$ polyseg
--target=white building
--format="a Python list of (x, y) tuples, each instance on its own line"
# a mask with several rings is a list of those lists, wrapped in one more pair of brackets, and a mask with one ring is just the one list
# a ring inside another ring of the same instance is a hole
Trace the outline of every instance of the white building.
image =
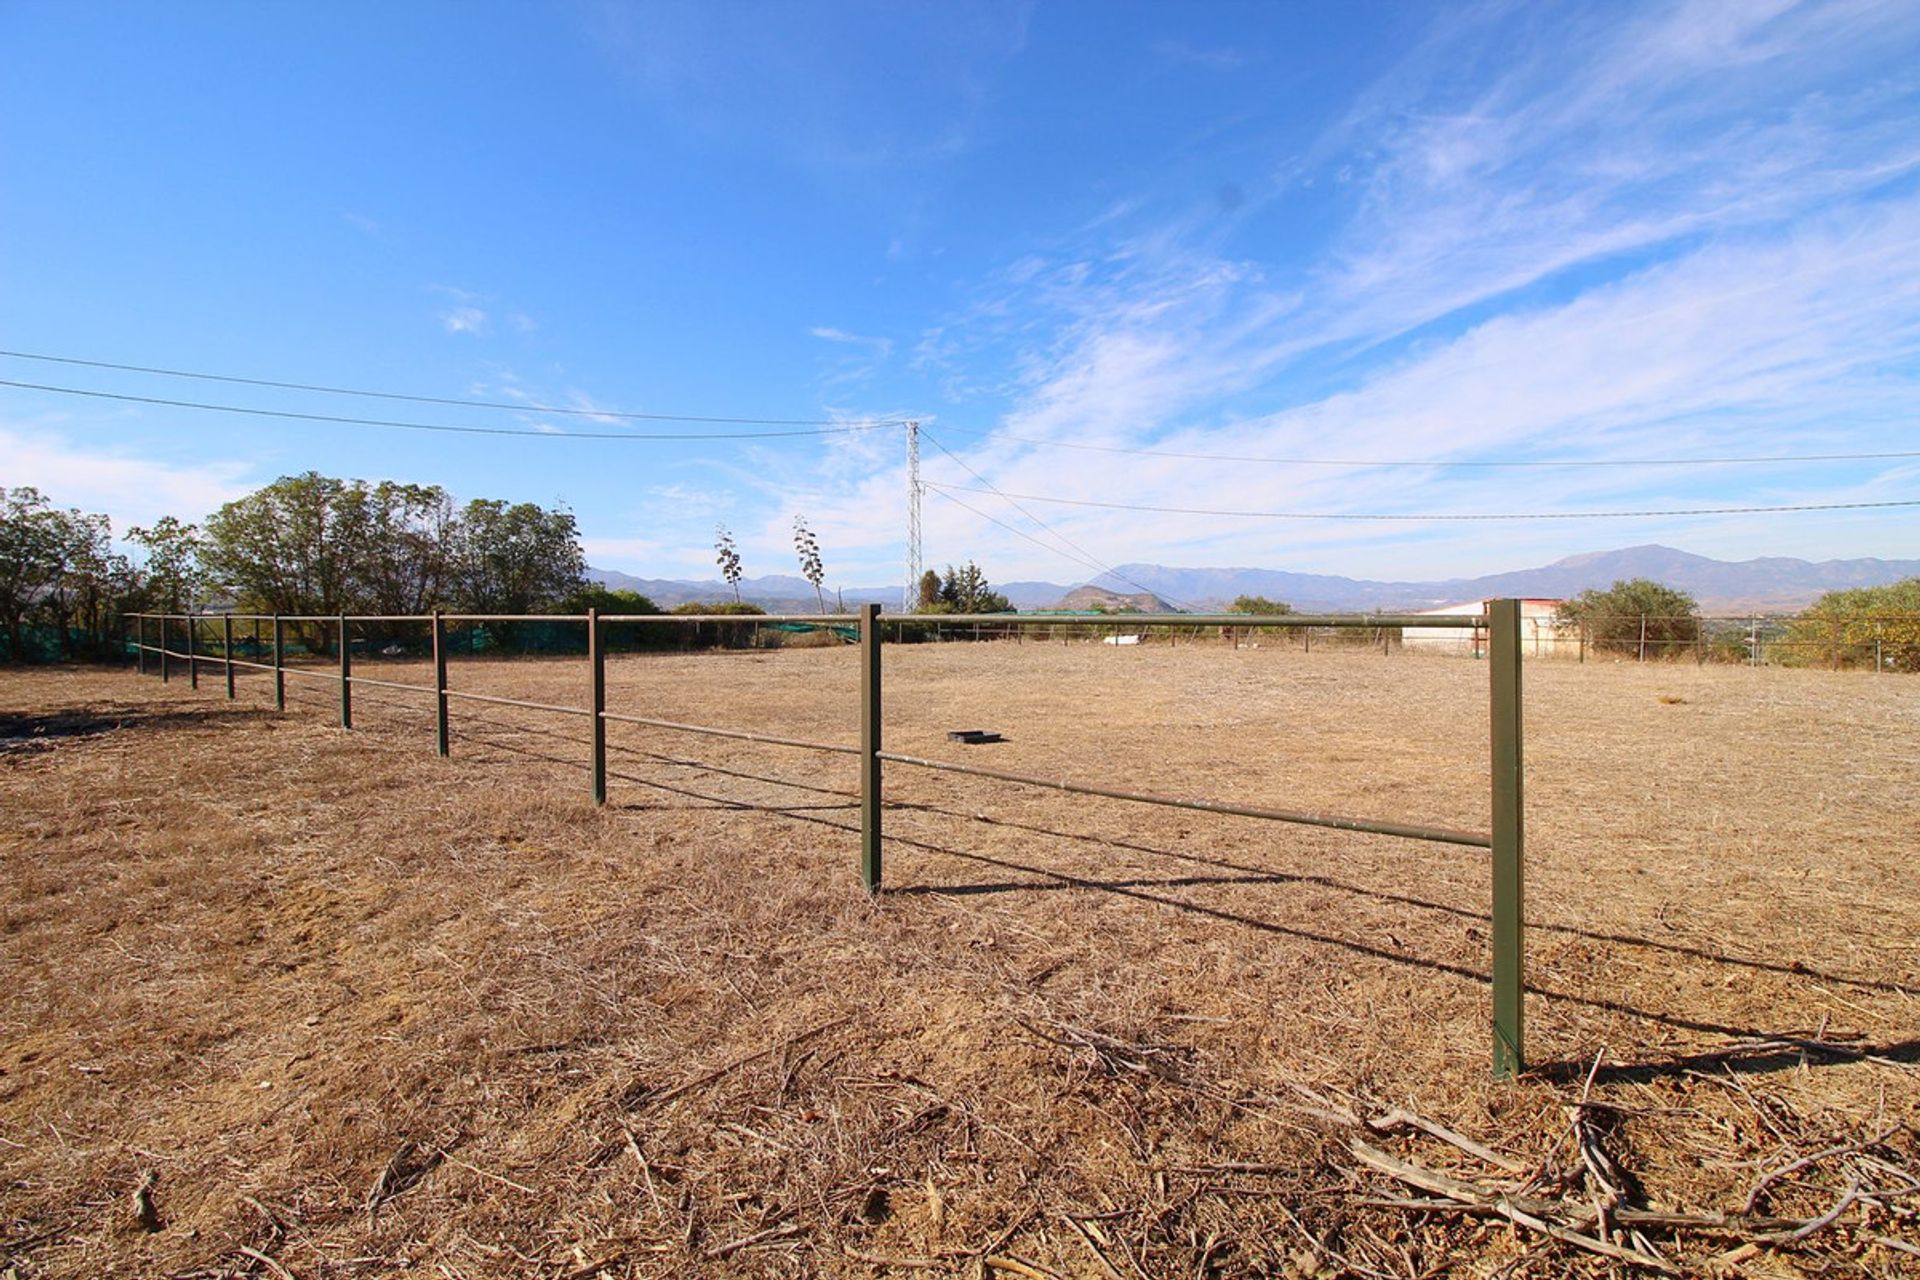
[[(1556, 626), (1556, 613), (1564, 602), (1558, 599), (1528, 598), (1520, 600), (1522, 653), (1527, 657), (1579, 657), (1579, 628)], [(1402, 628), (1402, 647), (1411, 652), (1484, 657), (1487, 643), (1486, 629), (1482, 626), (1470, 629)], [(1489, 601), (1480, 600), (1417, 611), (1417, 615), (1454, 616), (1485, 614)]]

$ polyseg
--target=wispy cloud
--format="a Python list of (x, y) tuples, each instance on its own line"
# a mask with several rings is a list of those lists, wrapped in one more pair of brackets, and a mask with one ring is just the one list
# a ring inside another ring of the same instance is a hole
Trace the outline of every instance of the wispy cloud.
[[(1920, 11), (1900, 4), (1691, 4), (1622, 20), (1608, 7), (1570, 31), (1560, 16), (1534, 30), (1505, 7), (1450, 15), (1260, 200), (1271, 216), (1314, 174), (1341, 213), (1317, 250), (1283, 258), (1234, 237), (1241, 222), (1135, 202), (1084, 227), (1076, 240), (1014, 259), (968, 308), (923, 336), (915, 363), (1008, 406), (990, 425), (1030, 438), (1199, 452), (1371, 458), (1791, 452), (1795, 444), (1868, 446), (1910, 415), (1920, 380), (1920, 206), (1910, 194), (1920, 148), (1908, 124), (1920, 102)], [(1682, 506), (1733, 493), (1761, 501), (1861, 492), (1877, 479), (1854, 471), (1466, 472), (1416, 468), (1348, 473), (1062, 452), (952, 438), (1003, 489), (1156, 505), (1383, 512)], [(1035, 514), (1110, 558), (1299, 563), (1304, 553), (1362, 568), (1408, 528), (1242, 522), (1034, 506)], [(961, 511), (930, 512), (929, 527), (987, 545), (1022, 574), (1047, 567), (1035, 549)], [(1514, 537), (1439, 525), (1416, 531), (1434, 568), (1467, 553), (1513, 558)], [(1571, 549), (1612, 532), (1527, 526), (1543, 548)], [(997, 498), (966, 500), (1039, 537), (1043, 531)], [(1697, 546), (1749, 525), (1676, 523)], [(1017, 373), (983, 388), (977, 371), (1000, 362)]]
[(502, 310), (486, 295), (467, 289), (441, 284), (427, 285), (428, 292), (442, 296), (448, 302), (435, 315), (446, 333), (484, 336), (494, 331), (496, 320), (513, 332), (524, 335), (534, 333), (539, 327), (535, 318), (523, 310), (509, 309)]
[(817, 326), (807, 330), (810, 336), (828, 342), (865, 348), (873, 353), (876, 358), (885, 359), (893, 352), (893, 340), (883, 337), (868, 337), (855, 334), (833, 327)]
[(194, 520), (247, 493), (254, 468), (247, 462), (223, 458), (192, 464), (164, 461), (122, 449), (104, 449), (77, 443), (60, 432), (18, 424), (0, 424), (0, 455), (5, 455), (11, 484), (31, 483), (58, 505), (107, 513), (118, 533), (168, 514)]
[(485, 310), (476, 306), (463, 304), (446, 309), (438, 314), (445, 332), (457, 334), (462, 333), (478, 335), (486, 333), (489, 327), (489, 316)]
[(826, 389), (843, 389), (870, 381), (892, 355), (894, 348), (893, 340), (886, 337), (859, 335), (836, 327), (816, 326), (808, 330), (809, 336), (842, 349), (841, 354), (830, 361), (820, 380), (820, 385)]

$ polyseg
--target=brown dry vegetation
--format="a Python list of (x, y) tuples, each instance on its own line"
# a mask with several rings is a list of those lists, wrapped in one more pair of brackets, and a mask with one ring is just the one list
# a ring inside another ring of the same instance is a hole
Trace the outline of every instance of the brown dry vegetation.
[[(1604, 1198), (1576, 1137), (1617, 1163), (1626, 1207), (1739, 1215), (1720, 1228), (1585, 1229), (1692, 1271), (1891, 1276), (1920, 1268), (1915, 1129), (1920, 1123), (1920, 889), (1911, 872), (1920, 811), (1920, 680), (1813, 672), (1533, 663), (1528, 668), (1530, 1076), (1510, 1085), (1488, 1080), (1487, 867), (1481, 851), (1127, 805), (890, 766), (888, 892), (873, 902), (859, 889), (851, 759), (614, 725), (613, 804), (587, 803), (582, 720), (456, 702), (454, 760), (433, 758), (427, 698), (360, 689), (352, 735), (334, 728), (331, 685), (301, 681), (283, 718), (256, 674), (229, 705), (219, 688), (78, 669), (0, 675), (0, 1275), (40, 1276), (1195, 1276), (1611, 1273), (1621, 1264), (1485, 1214), (1380, 1203), (1432, 1197), (1367, 1165), (1353, 1143), (1482, 1185), (1577, 1206)], [(1400, 654), (998, 644), (896, 647), (888, 652), (888, 745), (904, 751), (1179, 793), (1484, 829), (1487, 818), (1484, 664)], [(855, 736), (853, 654), (823, 650), (614, 659), (612, 710), (847, 742)], [(583, 705), (582, 661), (456, 662), (455, 687)], [(1354, 1127), (1397, 1106), (1489, 1145), (1503, 1168), (1417, 1130)], [(1764, 1216), (1817, 1222), (1852, 1191), (1840, 1216), (1792, 1242)], [(950, 746), (947, 728), (1003, 730), (1000, 746)], [(419, 666), (387, 663), (366, 673), (421, 681)]]

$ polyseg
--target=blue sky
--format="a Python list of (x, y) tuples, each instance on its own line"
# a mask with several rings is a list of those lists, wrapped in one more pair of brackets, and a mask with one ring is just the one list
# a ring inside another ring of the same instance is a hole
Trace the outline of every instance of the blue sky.
[[(1920, 509), (1595, 521), (1280, 521), (1117, 510), (1041, 500), (1352, 515), (1519, 513), (1920, 499), (1920, 459), (1735, 466), (1487, 468), (1461, 462), (1920, 451), (1920, 7), (1909, 2), (1597, 4), (100, 4), (11, 0), (0, 17), (0, 348), (117, 362), (522, 404), (838, 422), (913, 416), (925, 422), (927, 560), (978, 559), (995, 580), (1090, 577), (1089, 562), (1250, 565), (1390, 578), (1478, 573), (1647, 540), (1720, 556), (1920, 556)], [(463, 436), (259, 419), (0, 387), (0, 478), (130, 522), (204, 512), (279, 474), (301, 471), (442, 483), (457, 494), (570, 504), (596, 564), (654, 576), (711, 576), (713, 524), (732, 526), (752, 573), (793, 571), (789, 525), (802, 512), (820, 533), (831, 584), (880, 584), (900, 577), (906, 504), (898, 429), (746, 441), (655, 442)], [(0, 379), (297, 411), (566, 431), (673, 431), (665, 424), (384, 402), (190, 382), (0, 358)], [(1419, 464), (1346, 467), (1168, 457), (1170, 453)]]

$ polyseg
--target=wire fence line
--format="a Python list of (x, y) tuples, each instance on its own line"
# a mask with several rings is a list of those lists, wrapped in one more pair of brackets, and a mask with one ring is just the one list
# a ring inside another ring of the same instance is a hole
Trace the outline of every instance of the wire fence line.
[[(1489, 850), (1491, 856), (1492, 1054), (1494, 1076), (1507, 1079), (1524, 1070), (1522, 608), (1519, 600), (1498, 600), (1472, 615), (1110, 615), (1069, 625), (1097, 624), (1115, 635), (1201, 627), (1251, 631), (1357, 633), (1371, 638), (1392, 633), (1469, 631), (1488, 659), (1490, 735), (1488, 778), (1492, 821), (1486, 832), (1107, 787), (1077, 780), (994, 769), (886, 750), (883, 744), (883, 651), (890, 631), (896, 642), (940, 629), (988, 627), (1012, 636), (1061, 626), (1063, 619), (1029, 615), (885, 615), (878, 604), (865, 605), (857, 616), (858, 669), (857, 744), (814, 740), (731, 726), (694, 725), (608, 709), (606, 669), (609, 629), (621, 624), (674, 628), (765, 623), (839, 631), (850, 621), (845, 614), (741, 615), (497, 615), (471, 614), (289, 616), (248, 614), (130, 614), (138, 671), (171, 682), (176, 662), (196, 690), (204, 667), (220, 673), (228, 700), (237, 698), (236, 674), (244, 670), (270, 673), (274, 706), (286, 710), (288, 677), (334, 686), (341, 729), (352, 730), (355, 686), (432, 700), (436, 754), (451, 755), (450, 701), (462, 700), (588, 720), (590, 791), (596, 805), (607, 802), (609, 723), (857, 757), (861, 883), (870, 894), (883, 890), (884, 766), (948, 773), (1099, 798)], [(449, 624), (514, 625), (534, 622), (579, 628), (585, 647), (584, 706), (542, 702), (453, 688), (449, 681)], [(375, 678), (353, 672), (356, 626), (426, 626), (433, 684)], [(288, 624), (330, 629), (336, 670), (288, 663)], [(205, 632), (215, 626), (218, 650), (212, 653)], [(255, 656), (242, 658), (242, 639), (252, 642)]]
[[(1585, 614), (1573, 620), (1545, 614), (1527, 617), (1523, 646), (1526, 657), (1562, 659), (1582, 663), (1592, 660), (1809, 668), (1885, 672), (1920, 671), (1920, 616), (1896, 613), (1767, 615), (1759, 614)], [(1478, 629), (1460, 637), (1424, 642), (1403, 636), (1403, 647), (1484, 656), (1486, 635)]]

